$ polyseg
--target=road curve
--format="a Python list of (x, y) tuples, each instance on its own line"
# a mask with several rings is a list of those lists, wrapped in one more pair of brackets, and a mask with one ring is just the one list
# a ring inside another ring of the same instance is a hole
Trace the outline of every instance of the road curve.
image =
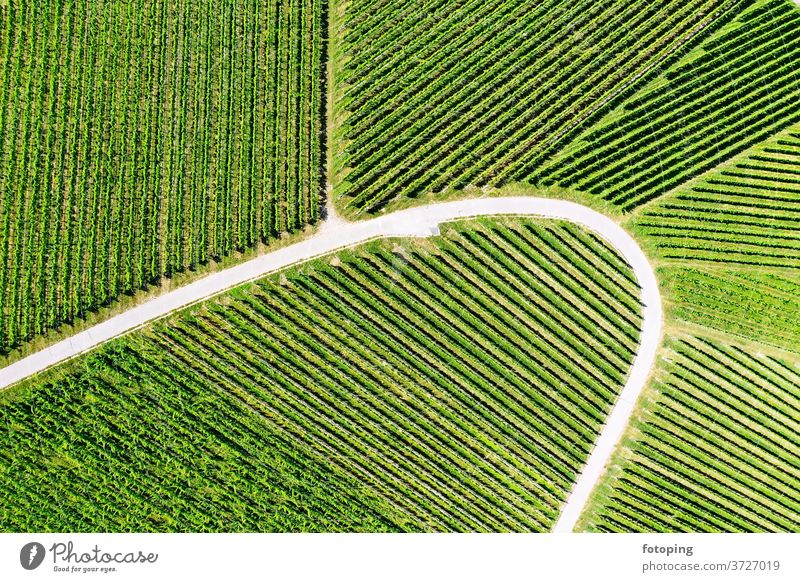
[(527, 197), (499, 197), (447, 202), (411, 208), (360, 222), (334, 222), (322, 225), (318, 233), (307, 239), (212, 274), (150, 300), (18, 361), (0, 370), (0, 390), (175, 311), (285, 267), (375, 238), (394, 237), (425, 237), (438, 233), (439, 224), (457, 219), (487, 215), (522, 215), (565, 220), (581, 225), (601, 236), (617, 250), (631, 266), (642, 291), (641, 300), (644, 306), (640, 345), (627, 380), (566, 503), (553, 532), (571, 532), (583, 508), (627, 425), (637, 399), (646, 383), (660, 343), (662, 324), (662, 308), (655, 275), (646, 257), (634, 239), (611, 219), (587, 207), (568, 201)]

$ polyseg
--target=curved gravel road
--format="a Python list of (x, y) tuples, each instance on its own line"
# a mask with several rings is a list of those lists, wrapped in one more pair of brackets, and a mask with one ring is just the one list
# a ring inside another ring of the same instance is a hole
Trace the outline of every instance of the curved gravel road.
[(404, 210), (361, 222), (346, 222), (335, 220), (323, 224), (318, 233), (304, 241), (274, 251), (215, 273), (152, 299), (16, 362), (0, 370), (0, 389), (6, 388), (37, 373), (182, 308), (284, 267), (372, 239), (387, 237), (425, 237), (438, 233), (439, 224), (457, 219), (485, 215), (522, 215), (566, 220), (583, 226), (599, 235), (614, 247), (630, 264), (642, 290), (643, 316), (641, 342), (627, 381), (602, 430), (586, 464), (570, 494), (553, 532), (568, 532), (572, 530), (594, 486), (603, 473), (606, 465), (628, 422), (638, 396), (646, 384), (661, 339), (662, 307), (654, 272), (635, 240), (613, 220), (582, 205), (566, 201), (528, 197), (503, 197), (474, 199), (433, 204)]

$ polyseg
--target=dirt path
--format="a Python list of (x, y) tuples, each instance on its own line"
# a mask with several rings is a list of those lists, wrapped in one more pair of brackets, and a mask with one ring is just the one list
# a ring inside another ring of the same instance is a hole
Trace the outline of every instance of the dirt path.
[(572, 530), (594, 486), (604, 472), (605, 466), (625, 429), (638, 397), (647, 382), (661, 338), (662, 324), (662, 305), (654, 272), (635, 240), (610, 218), (579, 204), (566, 201), (528, 197), (474, 199), (433, 204), (404, 210), (362, 222), (347, 222), (336, 216), (322, 226), (317, 234), (304, 241), (280, 249), (210, 275), (141, 304), (14, 363), (0, 370), (0, 390), (173, 312), (285, 267), (375, 238), (392, 237), (426, 237), (437, 233), (440, 223), (468, 217), (491, 215), (523, 215), (571, 221), (597, 233), (615, 248), (630, 264), (642, 290), (643, 315), (641, 342), (627, 381), (602, 430), (587, 462), (569, 496), (554, 531), (565, 532)]

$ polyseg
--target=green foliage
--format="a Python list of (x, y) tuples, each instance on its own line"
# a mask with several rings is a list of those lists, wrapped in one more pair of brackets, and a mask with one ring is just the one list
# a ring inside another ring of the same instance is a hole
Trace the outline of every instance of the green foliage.
[(0, 292), (0, 352), (147, 286), (167, 276), (303, 227), (318, 218), (321, 177), (324, 25), (321, 0), (279, 3), (274, 0), (66, 2), (43, 0), (0, 6)]
[[(712, 34), (698, 47), (664, 71), (661, 77), (623, 102), (620, 110), (595, 126), (587, 128), (569, 149), (532, 175), (534, 181), (590, 192), (629, 210), (665, 193), (800, 120), (800, 34), (800, 9), (789, 0), (763, 0), (740, 4), (748, 8)], [(701, 3), (685, 2), (688, 7)]]
[(784, 134), (769, 140), (746, 157), (727, 163), (697, 182), (644, 208), (633, 222), (633, 228), (658, 257), (687, 261), (697, 261), (711, 266), (723, 264), (800, 269), (800, 126), (796, 126)]
[(671, 315), (677, 321), (695, 323), (763, 343), (800, 353), (800, 277), (787, 271), (781, 274), (745, 269), (722, 268), (705, 270), (685, 267), (659, 268), (658, 276), (671, 304)]
[(247, 403), (222, 390), (188, 381), (182, 371), (157, 365), (147, 357), (145, 341), (140, 337), (116, 343), (87, 358), (84, 367), (63, 378), (40, 384), (1, 408), (4, 447), (0, 456), (0, 480), (5, 501), (0, 512), (0, 528), (4, 531), (235, 531), (358, 530), (379, 531), (399, 526), (389, 521), (393, 512), (366, 496), (359, 485), (298, 444), (285, 442), (271, 422), (250, 410)]
[(261, 530), (549, 531), (626, 377), (638, 343), (641, 309), (631, 269), (602, 241), (573, 225), (510, 219), (464, 221), (444, 227), (435, 239), (375, 242), (278, 273), (121, 339), (11, 392), (0, 407), (4, 446), (0, 448), (0, 530), (111, 530), (220, 531)]
[(671, 349), (662, 361), (655, 387), (658, 396), (646, 404), (641, 417), (635, 423), (635, 437), (627, 442), (621, 465), (599, 491), (598, 498), (587, 519), (590, 531), (660, 532), (729, 532), (796, 531), (800, 513), (800, 423), (797, 413), (800, 403), (800, 366), (771, 356), (755, 354), (735, 345), (693, 338), (670, 343)]
[[(533, 4), (523, 0), (442, 2), (435, 0), (384, 3), (373, 0), (350, 0), (346, 6), (337, 104), (341, 120), (336, 136), (339, 142), (334, 168), (341, 180), (335, 184), (349, 209), (360, 212), (377, 211), (390, 201), (450, 189), (545, 179), (551, 175), (536, 172), (557, 152), (568, 146), (609, 112), (715, 28), (741, 11), (745, 3), (734, 0), (708, 0), (700, 2), (608, 2), (550, 0)], [(641, 126), (630, 131), (652, 131), (637, 113)], [(606, 165), (608, 156), (594, 153)]]

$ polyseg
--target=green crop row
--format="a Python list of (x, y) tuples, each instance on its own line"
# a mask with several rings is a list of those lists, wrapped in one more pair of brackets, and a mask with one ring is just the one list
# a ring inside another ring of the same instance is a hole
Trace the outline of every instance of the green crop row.
[(800, 509), (800, 444), (797, 440), (798, 423), (796, 411), (800, 403), (800, 368), (769, 356), (757, 355), (736, 346), (695, 338), (672, 342), (656, 381), (657, 400), (647, 404), (641, 418), (635, 422), (636, 436), (629, 442), (618, 474), (601, 487), (598, 499), (588, 519), (589, 529), (601, 531), (744, 531), (795, 531)]
[(158, 283), (160, 279), (304, 227), (318, 219), (321, 190), (323, 138), (324, 2), (299, 0), (288, 3), (232, 0), (221, 3), (159, 0), (152, 2), (65, 3), (46, 0), (29, 6), (14, 2), (0, 6), (0, 305), (0, 353), (128, 294)]
[(401, 2), (387, 6), (368, 0), (348, 1), (341, 57), (341, 97), (335, 106), (346, 113), (338, 130), (341, 141), (335, 169), (343, 180), (336, 186), (354, 211), (376, 211), (391, 200), (452, 188), (526, 180), (553, 150), (563, 146), (576, 128), (594, 118), (653, 72), (656, 66), (737, 6), (737, 1), (713, 0), (691, 4), (676, 2), (665, 5), (649, 3), (617, 4), (550, 0), (533, 7), (519, 0), (471, 2), (442, 11), (437, 0), (411, 5)]
[(117, 341), (9, 392), (0, 406), (6, 445), (0, 453), (0, 490), (9, 502), (0, 511), (2, 530), (306, 531), (311, 530), (549, 531), (627, 375), (638, 342), (641, 313), (638, 288), (629, 267), (605, 243), (572, 225), (507, 218), (470, 220), (444, 226), (435, 239), (374, 242), (277, 273)]

